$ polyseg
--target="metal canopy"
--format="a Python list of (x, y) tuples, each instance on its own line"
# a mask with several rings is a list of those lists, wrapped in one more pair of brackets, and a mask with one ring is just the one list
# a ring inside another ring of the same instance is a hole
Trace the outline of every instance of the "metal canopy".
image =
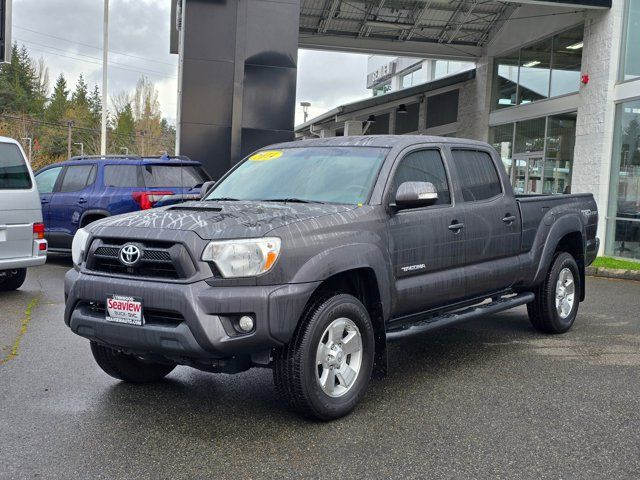
[[(415, 56), (436, 55), (440, 58), (474, 58), (481, 55), (481, 49), (514, 13), (523, 1), (467, 0), (301, 0), (299, 45), (303, 48), (311, 48), (382, 54)], [(573, 9), (610, 7), (610, 0), (566, 0), (562, 2), (527, 0), (527, 3), (567, 7)]]

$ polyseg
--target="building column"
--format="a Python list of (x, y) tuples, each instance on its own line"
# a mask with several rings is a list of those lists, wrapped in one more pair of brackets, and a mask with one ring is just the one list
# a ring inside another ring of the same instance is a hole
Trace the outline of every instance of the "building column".
[(389, 113), (389, 131), (388, 133), (392, 135), (396, 133), (397, 108), (394, 107)]
[(358, 136), (363, 134), (363, 126), (361, 121), (353, 120), (345, 121), (344, 132), (344, 136)]
[(466, 82), (459, 91), (458, 117), (458, 124), (457, 137), (466, 138), (483, 141), (487, 141), (489, 128), (489, 116), (491, 109), (491, 86), (493, 70), (493, 58), (485, 56), (478, 59), (476, 66), (476, 76), (474, 80)]
[(202, 162), (208, 172), (216, 179), (251, 151), (271, 143), (293, 140), (299, 15), (300, 0), (237, 0), (217, 1), (183, 0), (181, 95), (179, 99), (179, 135), (180, 153)]
[(423, 95), (419, 102), (418, 125), (418, 134), (426, 134), (427, 127), (426, 124), (427, 109), (426, 111), (427, 104), (426, 99)]
[(335, 136), (335, 130), (331, 129), (321, 129), (320, 132), (320, 138), (336, 137)]
[(587, 11), (586, 17), (583, 46), (581, 73), (589, 75), (589, 83), (580, 87), (581, 100), (578, 108), (571, 189), (571, 193), (593, 193), (598, 206), (599, 214), (598, 236), (601, 240), (601, 255), (605, 246), (606, 218), (608, 214), (608, 199), (610, 183), (613, 139), (615, 116), (614, 89), (617, 80), (623, 22), (624, 2), (614, 2), (610, 10)]

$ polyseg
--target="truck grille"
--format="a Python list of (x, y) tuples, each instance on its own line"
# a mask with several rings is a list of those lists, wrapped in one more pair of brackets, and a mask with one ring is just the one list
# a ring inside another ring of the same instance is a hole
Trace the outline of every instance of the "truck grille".
[(95, 239), (90, 249), (87, 261), (87, 269), (94, 271), (117, 275), (177, 280), (189, 277), (195, 273), (195, 267), (184, 249), (183, 245), (163, 242), (133, 242), (142, 250), (142, 257), (137, 265), (127, 266), (120, 261), (120, 251), (123, 245), (130, 242), (125, 240), (103, 239)]

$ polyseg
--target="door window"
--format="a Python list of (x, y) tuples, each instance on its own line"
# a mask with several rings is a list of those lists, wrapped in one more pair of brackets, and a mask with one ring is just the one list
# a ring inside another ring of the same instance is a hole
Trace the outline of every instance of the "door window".
[(93, 183), (95, 175), (95, 167), (92, 165), (78, 165), (68, 167), (63, 178), (62, 183), (60, 188), (60, 192), (72, 192), (81, 190)]
[(491, 156), (487, 152), (471, 150), (452, 150), (452, 158), (457, 172), (462, 191), (464, 201), (469, 202), (485, 200), (499, 195), (502, 191), (499, 176)]
[(43, 194), (52, 193), (54, 189), (57, 180), (61, 171), (62, 171), (62, 167), (55, 167), (42, 172), (38, 174), (35, 178), (37, 186), (39, 193)]
[(410, 153), (402, 159), (396, 171), (391, 191), (395, 194), (396, 190), (402, 183), (411, 181), (428, 182), (432, 183), (435, 187), (438, 193), (438, 198), (436, 205), (451, 204), (449, 187), (443, 161), (439, 151), (435, 150), (422, 150)]
[(0, 143), (0, 189), (30, 189), (32, 185), (29, 171), (24, 158), (18, 147), (14, 144), (10, 143)]

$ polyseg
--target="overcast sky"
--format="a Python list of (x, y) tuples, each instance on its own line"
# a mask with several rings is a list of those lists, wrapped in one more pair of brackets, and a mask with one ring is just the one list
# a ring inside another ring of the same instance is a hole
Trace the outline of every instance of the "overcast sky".
[[(13, 40), (26, 46), (35, 58), (44, 57), (49, 69), (51, 87), (60, 73), (64, 73), (71, 90), (82, 72), (90, 87), (101, 82), (103, 0), (13, 0)], [(110, 0), (110, 47), (109, 94), (113, 95), (123, 90), (132, 91), (138, 78), (143, 74), (152, 79), (158, 88), (163, 116), (174, 122), (176, 116), (177, 56), (169, 54), (170, 0)], [(366, 55), (360, 55), (300, 50), (299, 55), (296, 112), (296, 125), (302, 121), (301, 101), (311, 101), (310, 116), (315, 116), (338, 105), (368, 96), (370, 92), (366, 88)]]

